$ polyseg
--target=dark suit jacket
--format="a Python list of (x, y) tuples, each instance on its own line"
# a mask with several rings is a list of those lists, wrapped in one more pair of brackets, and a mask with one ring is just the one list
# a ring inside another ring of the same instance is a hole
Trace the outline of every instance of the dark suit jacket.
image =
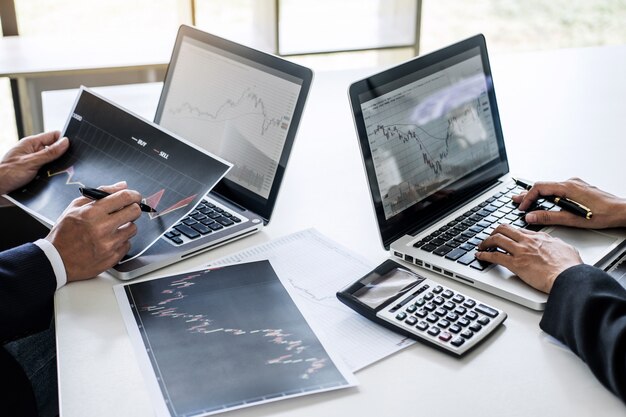
[[(53, 313), (53, 297), (56, 287), (56, 279), (50, 262), (41, 249), (34, 244), (30, 243), (0, 253), (0, 342), (4, 343), (49, 328)], [(0, 383), (4, 388), (0, 390), (0, 401), (2, 412), (14, 416), (36, 416), (36, 407), (31, 385), (20, 365), (4, 348), (0, 346)]]
[(600, 269), (586, 265), (579, 265), (567, 269), (558, 276), (551, 291), (543, 317), (540, 323), (541, 328), (565, 344), (585, 362), (600, 381), (609, 389), (626, 402), (626, 290), (609, 275)]

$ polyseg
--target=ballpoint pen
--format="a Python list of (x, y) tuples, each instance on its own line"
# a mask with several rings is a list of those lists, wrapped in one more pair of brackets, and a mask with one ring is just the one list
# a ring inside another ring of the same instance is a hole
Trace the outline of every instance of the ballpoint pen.
[[(88, 198), (95, 200), (99, 200), (110, 195), (110, 193), (94, 188), (80, 187), (79, 190), (82, 195)], [(155, 209), (143, 203), (139, 203), (142, 212), (153, 212), (151, 213), (157, 212)]]
[[(565, 197), (560, 197), (552, 195), (550, 196), (543, 196), (541, 197), (553, 203), (559, 207), (569, 212), (582, 217), (586, 219), (591, 219), (593, 214), (591, 210), (587, 207), (573, 200), (569, 199)], [(533, 185), (521, 180), (513, 178), (515, 184), (527, 190), (531, 189)]]

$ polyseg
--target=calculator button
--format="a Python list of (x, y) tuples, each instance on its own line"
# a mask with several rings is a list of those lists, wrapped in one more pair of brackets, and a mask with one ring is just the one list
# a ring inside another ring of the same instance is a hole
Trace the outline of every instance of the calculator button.
[(433, 303), (436, 303), (434, 304), (440, 305), (444, 303), (444, 299), (440, 296), (438, 296), (434, 298)]
[(460, 337), (458, 337), (451, 341), (451, 344), (456, 347), (458, 347), (462, 345), (464, 343), (464, 339)]
[(460, 295), (461, 294), (457, 294), (452, 298), (452, 302), (453, 301), (457, 303), (460, 303), (464, 301), (465, 300), (464, 296)]
[(442, 328), (447, 328), (450, 324), (450, 322), (444, 319), (443, 319), (439, 321), (438, 326)]
[(468, 320), (475, 320), (478, 316), (478, 314), (477, 313), (473, 311), (469, 311), (465, 316)]
[(408, 306), (406, 310), (409, 313), (413, 313), (417, 310), (417, 306), (413, 304), (413, 305)]
[(482, 328), (483, 327), (479, 324), (473, 323), (475, 324), (470, 325), (469, 328), (471, 331), (476, 332), (480, 331)]
[(447, 332), (443, 332), (439, 335), (439, 339), (445, 342), (449, 341), (452, 337), (453, 336), (449, 333)]
[(438, 308), (433, 312), (437, 315), (441, 317), (445, 316), (447, 313), (448, 312), (444, 309), (442, 308)]
[(469, 325), (470, 323), (470, 321), (464, 318), (462, 318), (458, 320), (457, 324), (458, 324), (463, 327), (465, 327)]
[(432, 291), (436, 294), (438, 294), (442, 292), (443, 290), (443, 288), (439, 285), (435, 287)]
[(454, 294), (451, 290), (446, 290), (442, 293), (443, 297), (447, 298), (451, 298)]
[(459, 316), (455, 313), (448, 313), (445, 318), (446, 318), (446, 320), (453, 322), (457, 320)]
[(450, 327), (448, 330), (453, 333), (458, 333), (462, 330), (461, 327), (455, 324), (451, 326)]
[(436, 316), (432, 314), (429, 314), (426, 318), (426, 320), (432, 323), (433, 323), (437, 322), (439, 318)]
[(440, 332), (440, 329), (437, 327), (434, 326), (429, 329), (428, 329), (427, 333), (433, 336), (437, 336)]
[(467, 311), (467, 309), (463, 307), (458, 307), (454, 310), (454, 314), (455, 313), (459, 315), (464, 315)]
[(428, 294), (425, 294), (423, 298), (428, 301), (429, 300), (430, 300), (435, 296), (431, 293), (426, 293)]
[(476, 304), (476, 302), (475, 301), (471, 299), (467, 299), (462, 305), (468, 308), (473, 308)]
[(414, 315), (420, 318), (423, 318), (427, 316), (427, 312), (425, 310), (421, 309), (414, 313)]
[(425, 331), (430, 326), (424, 321), (420, 321), (416, 326), (416, 328), (422, 331)]
[(415, 301), (415, 305), (419, 306), (423, 306), (425, 303), (425, 302), (424, 298), (421, 297), (419, 298)]
[(482, 316), (477, 321), (479, 324), (487, 326), (485, 325), (489, 324), (490, 320), (488, 317)]
[(430, 303), (427, 303), (423, 308), (428, 311), (432, 311), (436, 308), (434, 304)]
[(405, 321), (405, 323), (411, 326), (415, 325), (417, 322), (417, 318), (413, 316), (409, 316)]
[(478, 306), (476, 306), (475, 310), (482, 314), (486, 315), (492, 318), (494, 318), (498, 316), (498, 311), (494, 309), (483, 304), (478, 304)]
[(448, 310), (453, 310), (455, 308), (455, 304), (451, 302), (447, 301), (449, 302), (444, 303), (443, 307), (447, 309)]
[(464, 330), (461, 334), (462, 337), (466, 339), (468, 339), (472, 337), (474, 333), (472, 331), (468, 330)]
[(401, 312), (397, 314), (396, 317), (397, 320), (401, 320), (401, 321), (405, 319), (407, 316), (408, 315), (404, 312)]

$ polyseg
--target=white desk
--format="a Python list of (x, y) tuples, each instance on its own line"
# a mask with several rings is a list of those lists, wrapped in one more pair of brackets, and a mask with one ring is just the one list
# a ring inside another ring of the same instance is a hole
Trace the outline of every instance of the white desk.
[[(358, 373), (359, 388), (303, 397), (232, 412), (228, 416), (383, 416), (398, 415), (449, 416), (523, 416), (546, 415), (555, 416), (624, 415), (625, 406), (596, 380), (584, 363), (571, 353), (548, 341), (538, 326), (541, 314), (423, 271), (427, 275), (505, 310), (510, 317), (488, 341), (459, 361), (419, 343)], [(626, 47), (608, 47), (493, 57), (493, 68), (495, 84), (512, 172), (534, 179), (562, 179), (576, 174), (614, 193), (626, 195), (626, 185), (621, 174), (625, 147), (622, 125), (626, 117)], [(370, 71), (317, 73), (277, 206), (274, 221), (261, 233), (157, 272), (176, 272), (277, 237), (312, 226), (328, 236), (377, 262), (387, 256), (380, 246), (346, 95), (347, 84)], [(119, 281), (103, 277), (90, 281), (70, 284), (58, 291), (55, 298), (61, 416), (149, 416), (153, 414), (111, 287)]]
[(24, 136), (42, 132), (42, 113), (41, 91), (80, 87), (80, 85), (97, 86), (159, 81), (163, 79), (176, 34), (168, 32), (162, 34), (162, 39), (120, 38), (113, 33), (101, 38), (90, 39), (79, 37), (69, 38), (50, 36), (13, 36), (0, 38), (0, 77), (7, 77), (17, 82), (19, 104), (15, 102), (16, 114), (21, 114), (21, 126)]

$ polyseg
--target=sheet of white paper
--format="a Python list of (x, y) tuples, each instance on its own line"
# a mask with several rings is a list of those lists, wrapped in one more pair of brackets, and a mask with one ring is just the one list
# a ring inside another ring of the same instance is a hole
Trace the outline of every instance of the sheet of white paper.
[(372, 270), (376, 265), (357, 255), (329, 239), (314, 229), (307, 229), (211, 262), (212, 266), (266, 259), (270, 260), (278, 276), (286, 287), (290, 285), (293, 289), (291, 293), (297, 305), (315, 330), (325, 333), (325, 339), (331, 344), (330, 348), (342, 357), (349, 369), (357, 371), (414, 343), (414, 341), (392, 332), (364, 318), (340, 302), (336, 296), (336, 292)]

